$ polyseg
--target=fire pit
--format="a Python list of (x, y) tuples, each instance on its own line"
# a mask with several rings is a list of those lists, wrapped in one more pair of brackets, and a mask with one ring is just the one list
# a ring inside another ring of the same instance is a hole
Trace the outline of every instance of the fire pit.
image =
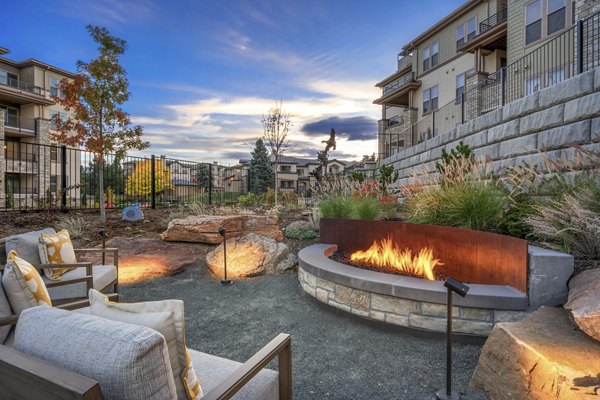
[(322, 219), (320, 229), (321, 244), (310, 246), (300, 251), (299, 279), (305, 291), (320, 301), (359, 316), (406, 327), (441, 332), (445, 331), (445, 312), (446, 292), (440, 279), (448, 274), (470, 285), (471, 290), (466, 298), (456, 299), (454, 331), (462, 334), (487, 336), (496, 322), (520, 319), (541, 305), (558, 305), (566, 299), (566, 283), (572, 272), (573, 260), (571, 256), (530, 246), (527, 241), (496, 234), (455, 228), (386, 221), (373, 221)]

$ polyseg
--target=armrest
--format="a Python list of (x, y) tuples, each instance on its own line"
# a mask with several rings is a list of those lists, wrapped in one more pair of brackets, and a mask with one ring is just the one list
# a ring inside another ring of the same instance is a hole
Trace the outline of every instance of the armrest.
[(112, 252), (113, 254), (118, 252), (118, 248), (84, 248), (82, 249), (74, 249), (74, 250), (77, 254), (79, 251), (79, 253), (102, 252)]
[(33, 267), (37, 268), (59, 269), (66, 268), (74, 268), (91, 267), (93, 263), (89, 262), (80, 262), (76, 263), (72, 263), (56, 264), (57, 263), (49, 264), (38, 264)]
[(45, 361), (20, 352), (6, 346), (0, 345), (0, 387), (2, 388), (3, 398), (24, 398), (36, 400), (40, 399), (68, 399), (97, 400), (104, 399), (99, 385), (96, 381)]
[(279, 394), (280, 400), (291, 400), (292, 396), (291, 371), (291, 336), (288, 334), (281, 333), (265, 346), (245, 363), (237, 369), (229, 376), (204, 396), (202, 400), (222, 400), (229, 399), (234, 395), (253, 377), (265, 367), (278, 355), (279, 361)]

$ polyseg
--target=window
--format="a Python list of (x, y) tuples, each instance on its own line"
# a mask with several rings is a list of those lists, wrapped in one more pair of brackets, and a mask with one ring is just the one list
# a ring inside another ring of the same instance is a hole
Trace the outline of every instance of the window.
[(436, 66), (439, 62), (439, 42), (437, 41), (433, 43), (432, 42), (431, 46), (424, 48), (422, 52), (423, 56), (423, 71), (427, 71), (427, 70)]
[(464, 93), (466, 84), (466, 79), (474, 73), (474, 69), (470, 69), (470, 70), (456, 76), (456, 100), (459, 101)]
[(285, 173), (291, 173), (291, 166), (281, 166), (280, 168), (280, 172)]
[(526, 6), (526, 28), (525, 36), (526, 44), (530, 44), (542, 38), (542, 15), (541, 11), (542, 5), (542, 0), (536, 0)]
[(52, 77), (49, 78), (50, 82), (50, 94), (53, 96), (58, 96), (58, 78)]
[(18, 87), (18, 75), (8, 72), (9, 71), (0, 70), (0, 84), (6, 85), (14, 87)]
[(540, 90), (541, 86), (541, 80), (539, 76), (535, 76), (526, 80), (526, 95), (530, 95)]
[(304, 169), (299, 169), (301, 168), (297, 169), (298, 174), (299, 176), (303, 176), (305, 175), (304, 173)]
[(429, 113), (429, 112), (437, 110), (438, 106), (438, 87), (437, 85), (423, 91), (423, 114)]
[(57, 191), (57, 182), (58, 180), (56, 175), (52, 175), (50, 178), (50, 192), (52, 193), (56, 193)]
[(4, 122), (6, 126), (17, 127), (19, 127), (19, 109), (17, 108), (7, 106), (0, 104), (0, 109), (2, 109), (5, 111), (4, 116)]
[(6, 173), (6, 176), (5, 191), (8, 197), (12, 194), (20, 194), (21, 192), (19, 175), (14, 173)]
[(472, 17), (465, 23), (458, 25), (456, 31), (456, 39), (457, 49), (463, 46), (465, 42), (473, 39), (476, 35), (477, 23), (476, 17)]
[(565, 72), (564, 68), (560, 68), (553, 71), (548, 72), (547, 77), (547, 86), (551, 86), (559, 83), (565, 80)]
[(564, 29), (567, 25), (568, 14), (568, 5), (571, 4), (569, 11), (571, 14), (571, 22), (573, 25), (575, 15), (573, 7), (574, 2), (571, 0), (536, 0), (526, 5), (525, 12), (525, 31), (525, 45), (530, 44), (539, 40), (546, 36), (549, 36)]
[(550, 35), (561, 30), (565, 28), (566, 22), (566, 4), (565, 0), (548, 0), (547, 9), (547, 35)]
[(67, 113), (65, 112), (59, 112), (54, 110), (50, 110), (49, 112), (50, 120), (50, 127), (53, 129), (57, 129), (57, 125), (55, 120), (55, 116), (58, 115), (60, 119), (63, 123), (67, 121), (68, 117)]
[(57, 146), (54, 146), (50, 147), (50, 161), (53, 162), (57, 162), (58, 160), (58, 148)]

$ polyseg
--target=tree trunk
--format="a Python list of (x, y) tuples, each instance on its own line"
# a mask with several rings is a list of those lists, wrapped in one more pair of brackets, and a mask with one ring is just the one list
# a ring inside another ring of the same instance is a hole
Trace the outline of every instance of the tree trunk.
[(275, 206), (279, 205), (278, 204), (278, 189), (277, 185), (278, 167), (278, 163), (277, 158), (275, 162), (274, 175), (275, 182), (274, 184)]
[(100, 215), (100, 221), (101, 229), (105, 229), (106, 219), (106, 215), (104, 199), (104, 154), (102, 154), (99, 163), (99, 193)]

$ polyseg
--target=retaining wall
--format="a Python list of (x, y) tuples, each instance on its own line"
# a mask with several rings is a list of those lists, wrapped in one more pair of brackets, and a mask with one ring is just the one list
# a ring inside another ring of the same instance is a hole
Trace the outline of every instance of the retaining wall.
[(550, 159), (573, 159), (575, 154), (574, 144), (600, 151), (600, 66), (556, 85), (549, 87), (476, 118), (447, 132), (402, 151), (382, 161), (382, 165), (392, 164), (400, 173), (399, 185), (411, 183), (416, 179), (422, 180), (427, 173), (432, 178), (437, 174), (435, 164), (441, 158), (442, 148), (453, 149), (461, 141), (473, 148), (475, 157), (486, 156), (491, 159), (493, 170), (498, 172), (507, 167), (523, 164), (540, 164), (545, 156)]

